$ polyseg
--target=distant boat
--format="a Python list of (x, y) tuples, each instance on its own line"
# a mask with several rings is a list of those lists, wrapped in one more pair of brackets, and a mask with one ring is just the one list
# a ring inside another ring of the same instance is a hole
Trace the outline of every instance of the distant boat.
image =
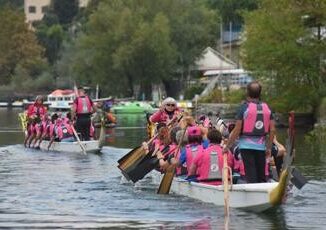
[(8, 105), (8, 103), (6, 102), (0, 102), (0, 107), (7, 107)]
[[(53, 142), (50, 147), (49, 150), (52, 151), (62, 152), (71, 153), (82, 153), (82, 150), (80, 145), (77, 141), (75, 142)], [(89, 153), (94, 152), (100, 151), (100, 142), (97, 140), (92, 140), (88, 141), (83, 141), (81, 142), (85, 149), (85, 152)], [(48, 150), (49, 141), (43, 140), (40, 145), (40, 149), (43, 151), (48, 151)]]
[(111, 108), (111, 111), (117, 114), (140, 114), (149, 112), (149, 113), (154, 111), (155, 110), (149, 103), (143, 102), (139, 102), (135, 101), (137, 102), (120, 102), (119, 104), (115, 105)]
[(62, 89), (58, 89), (51, 92), (47, 97), (47, 101), (44, 103), (49, 105), (49, 109), (52, 110), (56, 111), (57, 110), (69, 110), (71, 109), (71, 105), (73, 102), (75, 98), (75, 94), (73, 90), (69, 89), (61, 90)]
[(14, 107), (23, 107), (24, 103), (24, 101), (13, 101), (15, 102), (11, 103), (11, 106)]

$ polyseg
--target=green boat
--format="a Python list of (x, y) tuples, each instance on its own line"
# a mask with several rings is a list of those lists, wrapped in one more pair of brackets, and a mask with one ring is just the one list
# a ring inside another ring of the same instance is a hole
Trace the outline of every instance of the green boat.
[(137, 102), (120, 102), (119, 104), (115, 105), (110, 110), (116, 114), (140, 114), (149, 112), (150, 113), (155, 111), (155, 110), (149, 103), (143, 102), (139, 102), (135, 101)]

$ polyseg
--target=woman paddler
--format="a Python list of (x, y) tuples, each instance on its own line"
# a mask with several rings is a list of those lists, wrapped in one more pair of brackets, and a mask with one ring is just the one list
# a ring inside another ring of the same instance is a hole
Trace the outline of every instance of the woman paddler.
[(43, 97), (40, 95), (38, 95), (35, 100), (34, 104), (30, 105), (29, 106), (27, 110), (27, 122), (28, 120), (27, 129), (27, 134), (25, 138), (24, 145), (26, 147), (31, 147), (31, 144), (36, 135), (36, 133), (35, 126), (39, 124), (41, 121), (41, 117), (45, 116), (46, 112), (47, 114), (47, 109), (43, 104)]
[(154, 114), (150, 116), (149, 120), (153, 123), (161, 123), (161, 122), (166, 124), (173, 119), (176, 118), (181, 111), (177, 106), (176, 100), (175, 99), (171, 97), (167, 97), (162, 103), (162, 104), (159, 111), (155, 112)]
[[(193, 127), (188, 127), (186, 133), (188, 137), (188, 142), (189, 142), (185, 147), (181, 149), (180, 153), (180, 157), (171, 154), (171, 156), (167, 160), (168, 163), (176, 166), (180, 166), (186, 164), (187, 169), (188, 171), (187, 175), (191, 175), (189, 173), (189, 169), (192, 164), (193, 160), (196, 156), (197, 155), (203, 151), (204, 151), (204, 148), (202, 144), (202, 135), (201, 128), (197, 126), (191, 126)], [(164, 166), (165, 163), (161, 156), (157, 155), (160, 160), (160, 166)]]
[[(190, 168), (189, 178), (202, 183), (214, 185), (218, 185), (222, 184), (223, 166), (223, 156), (221, 143), (222, 139), (222, 135), (218, 130), (214, 128), (210, 128), (208, 132), (209, 146), (203, 151), (196, 155)], [(233, 166), (233, 155), (229, 150), (227, 157), (228, 161), (227, 162), (229, 167), (232, 168)]]

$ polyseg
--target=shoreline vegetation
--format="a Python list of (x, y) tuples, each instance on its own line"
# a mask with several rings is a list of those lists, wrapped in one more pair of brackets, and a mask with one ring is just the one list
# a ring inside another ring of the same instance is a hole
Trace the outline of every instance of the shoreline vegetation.
[[(56, 88), (72, 88), (74, 82), (95, 88), (98, 83), (101, 87), (102, 97), (111, 96), (119, 98), (133, 97), (139, 99), (152, 100), (152, 88), (159, 88), (160, 95), (171, 96), (177, 98), (181, 95), (190, 100), (206, 86), (200, 82), (204, 72), (195, 65), (196, 61), (206, 47), (216, 47), (216, 41), (220, 44), (219, 51), (247, 71), (263, 85), (263, 100), (268, 102), (273, 110), (280, 113), (286, 113), (293, 110), (297, 113), (312, 113), (317, 124), (325, 125), (326, 69), (325, 53), (326, 47), (326, 38), (323, 32), (326, 27), (326, 4), (312, 1), (280, 0), (275, 1), (263, 0), (244, 1), (240, 0), (208, 0), (202, 1), (164, 0), (158, 1), (146, 0), (138, 2), (132, 1), (111, 1), (91, 0), (86, 8), (79, 8), (78, 1), (64, 0), (52, 0), (45, 12), (42, 20), (26, 23), (23, 9), (24, 0), (0, 0), (0, 20), (4, 23), (0, 30), (0, 100), (18, 100), (38, 94), (45, 94)], [(209, 95), (201, 99), (198, 103), (222, 103), (239, 104), (244, 98), (243, 90), (223, 91), (216, 89)], [(229, 41), (224, 34), (241, 33), (239, 40)]]

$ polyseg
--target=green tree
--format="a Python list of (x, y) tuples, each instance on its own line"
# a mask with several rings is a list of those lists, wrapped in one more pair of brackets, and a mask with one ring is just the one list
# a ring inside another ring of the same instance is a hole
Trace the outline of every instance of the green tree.
[(208, 9), (202, 2), (194, 1), (172, 0), (153, 1), (149, 0), (128, 0), (120, 1), (114, 0), (101, 3), (95, 12), (91, 14), (82, 36), (78, 39), (75, 50), (75, 56), (71, 65), (72, 73), (77, 74), (77, 79), (90, 84), (99, 83), (112, 93), (123, 96), (129, 96), (134, 94), (133, 90), (135, 84), (139, 84), (143, 92), (149, 95), (152, 83), (168, 82), (177, 75), (181, 82), (186, 79), (179, 76), (186, 76), (192, 64), (206, 46), (212, 45), (215, 39), (217, 25), (216, 12)]
[(281, 107), (288, 109), (309, 108), (315, 109), (319, 102), (319, 98), (325, 94), (326, 76), (325, 65), (326, 41), (325, 36), (321, 34), (321, 30), (326, 26), (326, 0), (277, 0), (273, 1), (263, 0), (258, 10), (248, 13), (245, 17), (246, 27), (245, 34), (246, 38), (243, 48), (243, 56), (246, 67), (267, 81), (273, 83), (274, 87), (269, 84), (270, 93), (272, 93), (272, 100)]
[(243, 16), (243, 12), (247, 11), (251, 11), (257, 9), (258, 4), (259, 0), (208, 0), (208, 5), (214, 9), (218, 9), (222, 18), (222, 21), (227, 24), (231, 22), (234, 24), (243, 24), (244, 22)]
[(23, 9), (24, 5), (24, 0), (0, 0), (0, 7), (6, 6), (10, 6), (18, 8)]
[(42, 23), (37, 26), (37, 36), (40, 42), (45, 48), (45, 55), (47, 58), (49, 63), (52, 65), (58, 60), (60, 51), (61, 50), (61, 46), (64, 40), (65, 34), (63, 29), (61, 25), (59, 24), (55, 24), (48, 26), (44, 23)]
[(19, 11), (11, 9), (7, 7), (0, 9), (0, 19), (1, 23), (0, 32), (0, 84), (8, 84), (11, 82), (11, 78), (15, 73), (16, 68), (18, 67), (25, 69), (28, 73), (28, 77), (36, 77), (40, 72), (38, 67), (44, 65), (44, 61), (42, 58), (43, 49), (37, 42), (35, 34), (30, 30), (25, 22), (25, 17), (23, 13)]
[(58, 16), (59, 22), (61, 24), (70, 24), (75, 16), (77, 15), (79, 7), (79, 0), (52, 0), (51, 5), (51, 10), (53, 10), (53, 13)]

